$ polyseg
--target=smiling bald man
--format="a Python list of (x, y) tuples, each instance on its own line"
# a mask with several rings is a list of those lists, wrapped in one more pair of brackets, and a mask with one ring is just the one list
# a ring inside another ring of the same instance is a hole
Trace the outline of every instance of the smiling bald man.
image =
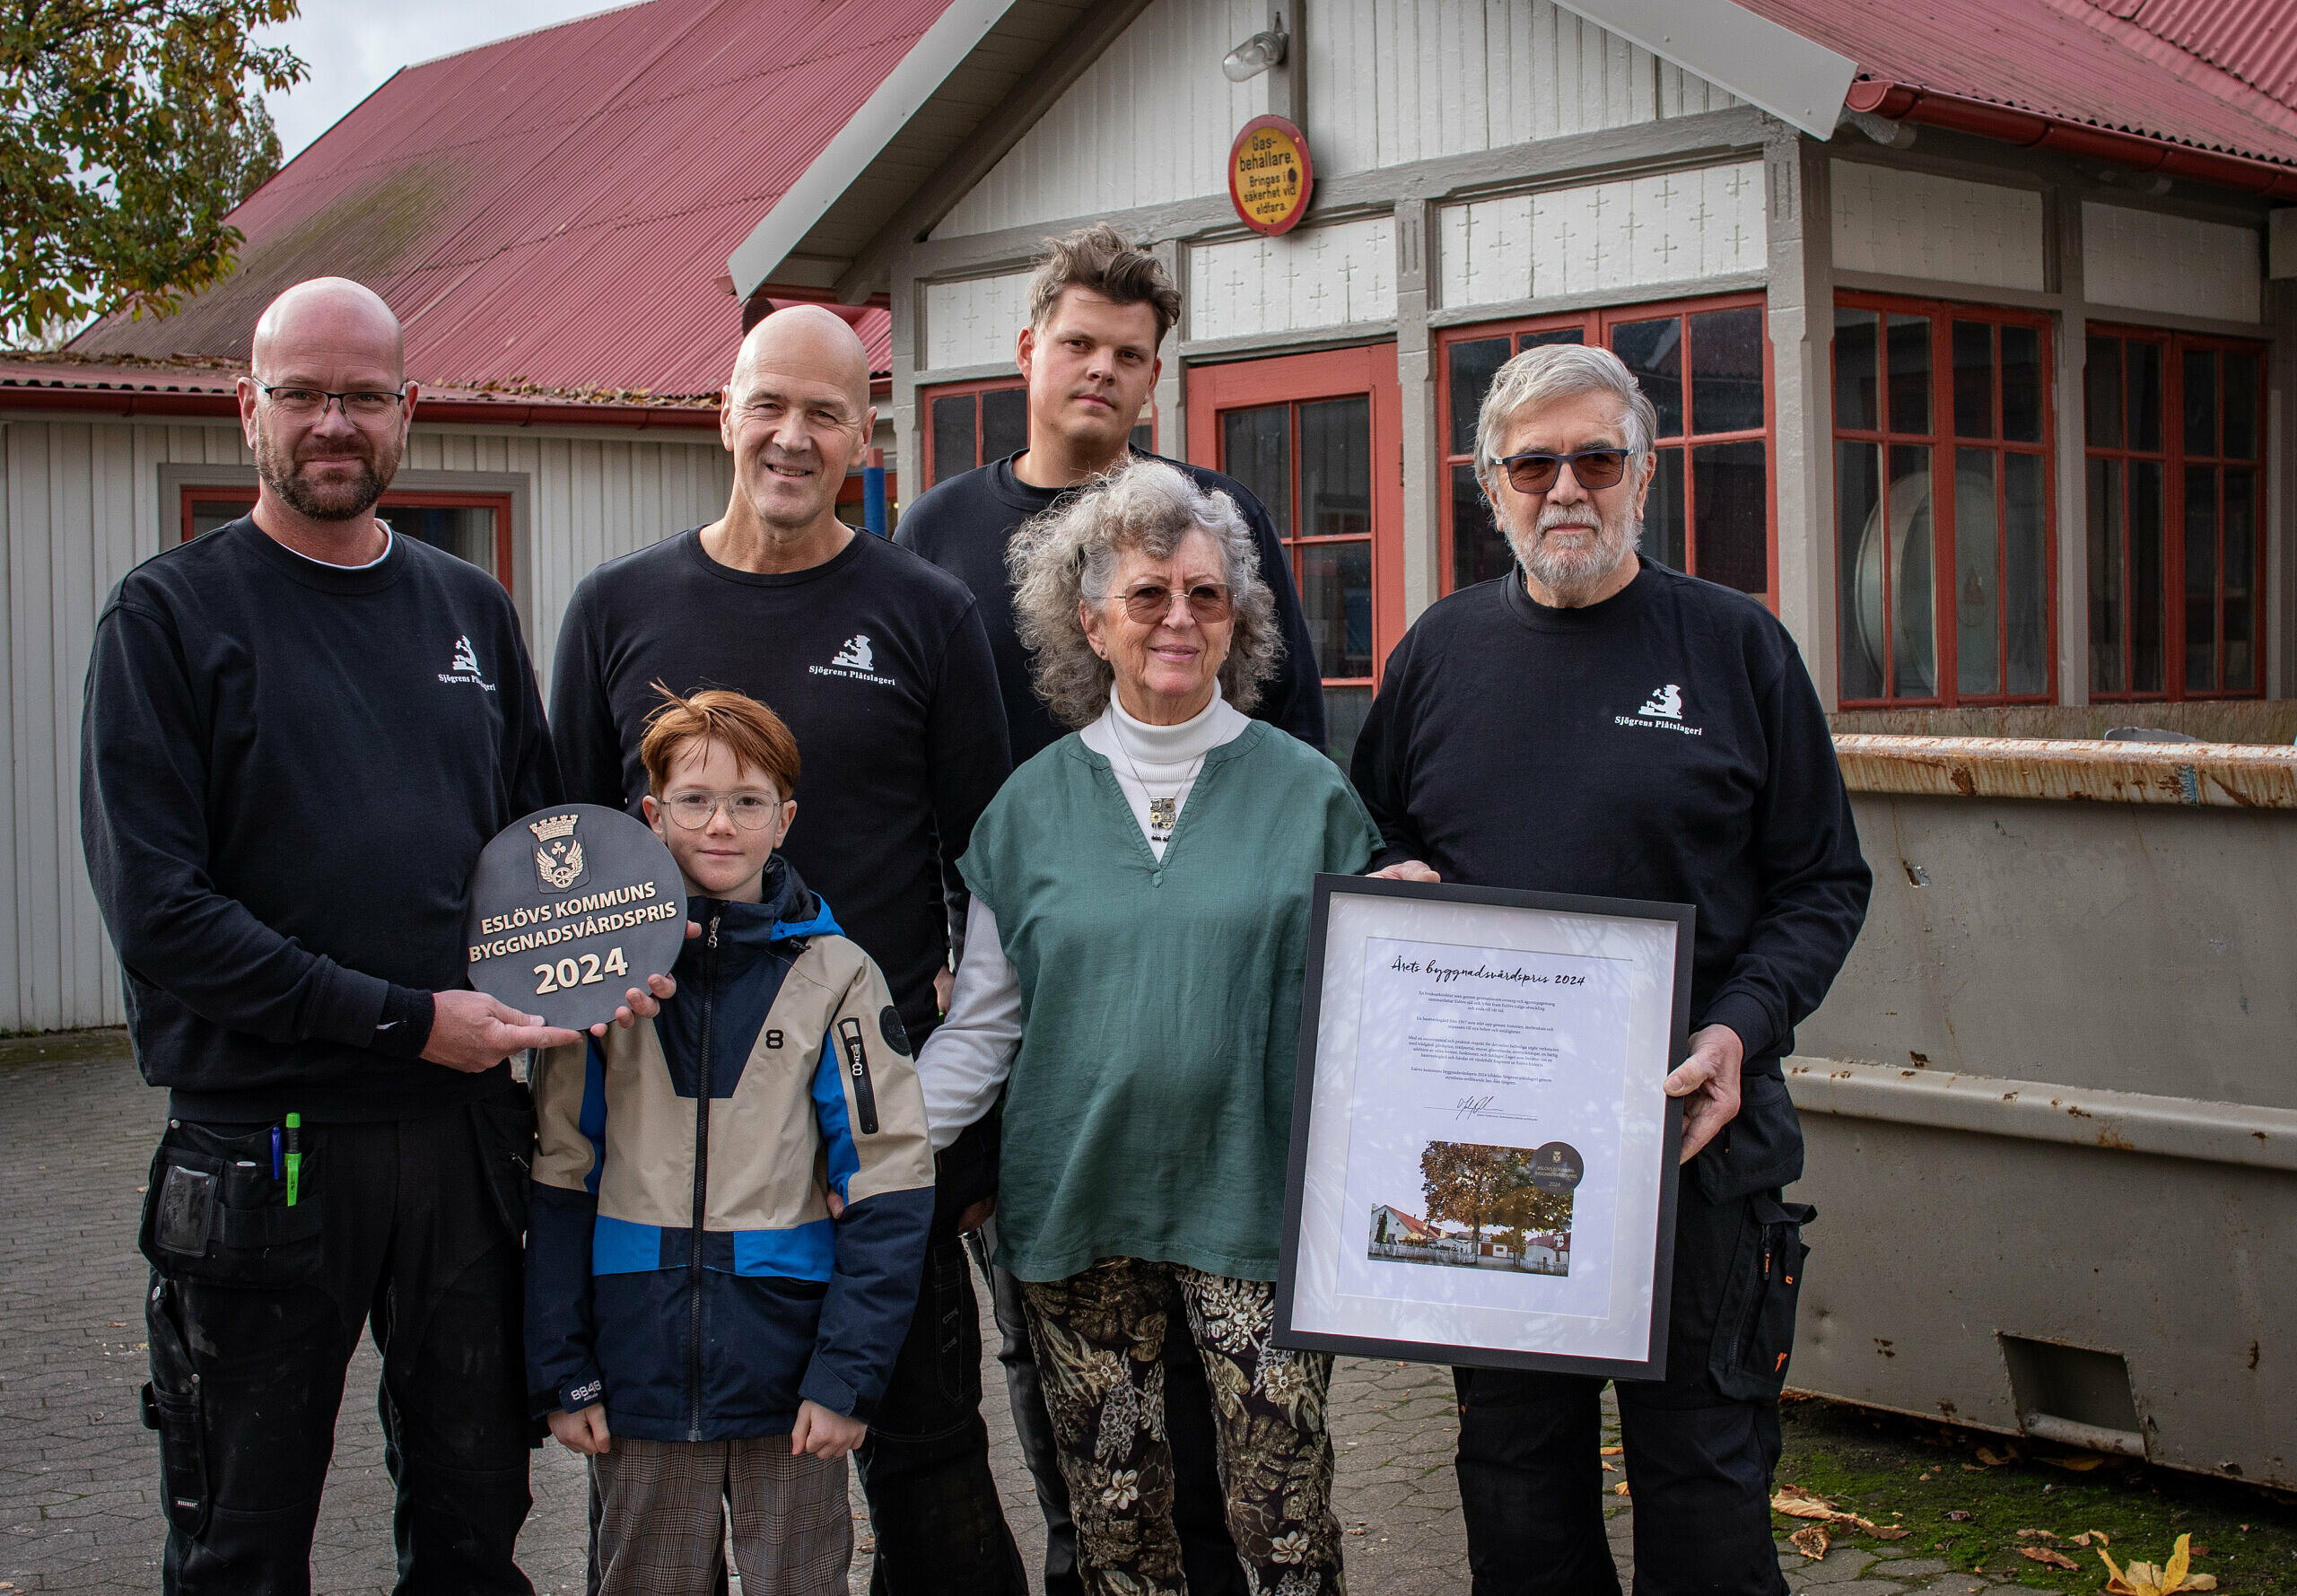
[[(734, 482), (724, 516), (597, 568), (574, 591), (559, 635), (552, 698), (554, 734), (570, 799), (636, 808), (648, 786), (639, 748), (661, 683), (679, 693), (729, 687), (769, 704), (792, 730), (804, 764), (799, 817), (780, 850), (843, 929), (881, 968), (913, 1045), (937, 1027), (947, 999), (953, 919), (960, 927), (965, 894), (954, 868), (981, 813), (1010, 771), (1006, 728), (993, 659), (976, 603), (964, 584), (914, 554), (838, 520), (834, 507), (847, 472), (861, 464), (875, 424), (865, 352), (849, 325), (825, 309), (797, 305), (768, 315), (744, 338), (721, 405), (721, 440), (734, 458)], [(858, 1456), (877, 1531), (879, 1592), (894, 1596), (945, 1592), (989, 1596), (1026, 1589), (990, 1470), (980, 1407), (978, 1319), (956, 1220), (995, 1183), (995, 1126), (988, 1122), (939, 1156), (932, 1240), (909, 1336)]]

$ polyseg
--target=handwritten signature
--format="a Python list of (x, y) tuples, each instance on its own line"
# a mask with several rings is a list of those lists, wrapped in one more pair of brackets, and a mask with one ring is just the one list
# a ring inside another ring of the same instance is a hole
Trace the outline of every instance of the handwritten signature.
[(1488, 1095), (1462, 1097), (1454, 1103), (1455, 1118), (1461, 1120), (1469, 1120), (1488, 1115), (1495, 1097)]

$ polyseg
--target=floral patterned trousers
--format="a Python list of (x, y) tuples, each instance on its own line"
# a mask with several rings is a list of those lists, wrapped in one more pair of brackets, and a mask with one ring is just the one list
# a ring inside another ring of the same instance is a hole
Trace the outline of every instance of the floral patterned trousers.
[(1339, 1526), (1330, 1505), (1334, 1456), (1325, 1420), (1331, 1356), (1271, 1347), (1273, 1284), (1226, 1278), (1173, 1264), (1114, 1257), (1063, 1281), (1021, 1283), (1025, 1307), (1079, 1534), (1080, 1573), (1094, 1596), (1178, 1596), (1185, 1590), (1173, 1513), (1173, 1466), (1165, 1435), (1163, 1343), (1178, 1306), (1203, 1357), (1212, 1394), (1228, 1526), (1253, 1596), (1344, 1596)]

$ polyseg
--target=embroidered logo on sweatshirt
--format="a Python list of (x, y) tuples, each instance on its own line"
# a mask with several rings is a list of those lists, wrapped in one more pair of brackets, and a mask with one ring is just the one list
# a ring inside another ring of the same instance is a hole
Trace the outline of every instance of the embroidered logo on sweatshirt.
[(1682, 724), (1684, 701), (1680, 685), (1670, 683), (1655, 687), (1646, 701), (1640, 704), (1633, 715), (1618, 714), (1613, 717), (1615, 725), (1673, 731), (1690, 736), (1703, 736), (1703, 728)]
[(450, 665), (448, 671), (438, 673), (437, 679), (443, 684), (461, 684), (476, 685), (490, 693), (497, 690), (495, 685), (485, 680), (472, 644), (466, 634), (456, 639)]
[(813, 675), (843, 677), (890, 686), (896, 685), (893, 678), (875, 674), (872, 639), (865, 632), (857, 632), (840, 648), (827, 665), (815, 665), (808, 668)]

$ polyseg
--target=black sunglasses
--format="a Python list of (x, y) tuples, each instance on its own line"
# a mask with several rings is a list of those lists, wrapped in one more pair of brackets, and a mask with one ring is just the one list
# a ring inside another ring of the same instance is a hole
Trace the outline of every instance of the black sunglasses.
[(1631, 451), (1622, 449), (1598, 448), (1584, 449), (1563, 455), (1532, 451), (1506, 458), (1494, 462), (1507, 472), (1511, 485), (1521, 494), (1542, 494), (1553, 489), (1563, 467), (1568, 462), (1578, 484), (1594, 491), (1617, 485), (1625, 475)]

